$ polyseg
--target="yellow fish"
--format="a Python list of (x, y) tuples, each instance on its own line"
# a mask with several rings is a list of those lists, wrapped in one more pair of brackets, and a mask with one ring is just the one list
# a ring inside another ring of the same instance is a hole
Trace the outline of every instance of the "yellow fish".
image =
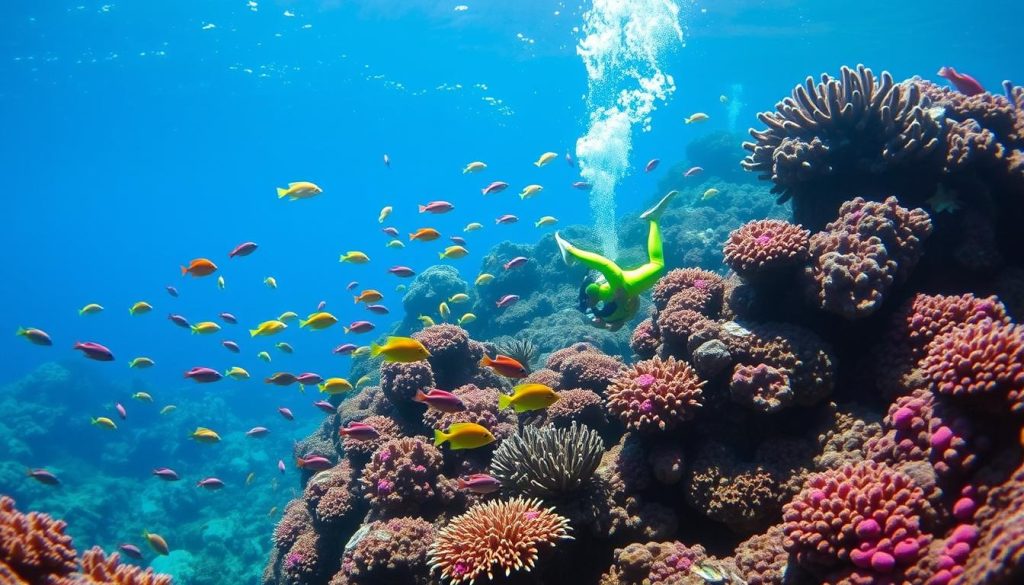
[(104, 310), (102, 306), (95, 303), (91, 303), (86, 305), (78, 311), (80, 316), (87, 315), (95, 314), (103, 311)]
[(521, 199), (530, 198), (538, 194), (543, 191), (542, 185), (532, 184), (525, 187), (519, 195)]
[(465, 257), (469, 252), (465, 247), (457, 245), (453, 245), (448, 247), (442, 252), (438, 254), (441, 259), (457, 259)]
[(191, 326), (192, 334), (214, 334), (222, 328), (217, 323), (210, 321), (206, 321), (195, 324)]
[(518, 413), (544, 409), (556, 402), (559, 398), (556, 392), (548, 385), (533, 383), (527, 383), (514, 386), (513, 395), (499, 394), (498, 409), (503, 410), (511, 406)]
[(255, 474), (254, 472), (250, 472), (247, 476), (245, 481), (245, 485), (248, 486), (252, 484), (255, 478)]
[(276, 278), (272, 276), (268, 276), (263, 281), (268, 287), (272, 289), (276, 289), (278, 285), (277, 284)]
[(466, 232), (470, 232), (479, 230), (483, 228), (483, 224), (476, 222), (472, 222), (467, 224), (463, 231)]
[(487, 273), (481, 273), (475, 280), (474, 284), (477, 286), (482, 286), (488, 284), (494, 280), (494, 275)]
[(472, 313), (467, 313), (458, 318), (458, 323), (460, 326), (465, 325), (471, 323), (475, 321), (477, 317)]
[(308, 327), (314, 330), (321, 330), (331, 326), (337, 322), (337, 318), (328, 312), (318, 312), (309, 315), (307, 319), (300, 321), (300, 328)]
[(357, 264), (364, 264), (369, 262), (370, 258), (364, 253), (360, 251), (349, 251), (340, 256), (339, 262)]
[(97, 417), (91, 419), (91, 424), (105, 428), (111, 430), (116, 430), (117, 427), (113, 420), (107, 417)]
[(395, 248), (400, 249), (405, 247), (405, 244), (400, 240), (394, 239), (386, 243), (386, 247), (391, 248)]
[(456, 304), (459, 303), (467, 302), (470, 298), (467, 294), (463, 293), (457, 293), (448, 298), (448, 303)]
[(293, 347), (289, 344), (285, 342), (279, 342), (275, 344), (275, 347), (284, 353), (290, 354), (294, 353)]
[(466, 166), (463, 170), (463, 174), (475, 173), (486, 169), (487, 165), (483, 162), (478, 161), (474, 161), (466, 165)]
[(546, 226), (553, 225), (559, 221), (553, 216), (544, 216), (535, 222), (535, 227), (542, 227)]
[(220, 436), (213, 430), (203, 427), (197, 427), (190, 436), (193, 439), (199, 442), (208, 443), (215, 443), (220, 441)]
[(142, 369), (151, 367), (156, 364), (151, 358), (145, 357), (138, 357), (131, 360), (128, 364), (130, 368), (137, 368)]
[(358, 357), (368, 355), (370, 354), (371, 350), (370, 346), (359, 346), (350, 354), (354, 357)]
[(371, 376), (369, 375), (364, 375), (358, 380), (357, 381), (354, 388), (358, 388), (370, 382), (371, 380)]
[(343, 378), (336, 377), (332, 378), (329, 378), (318, 384), (319, 392), (331, 395), (341, 394), (350, 390), (353, 388), (350, 382)]
[(721, 192), (715, 188), (708, 188), (703, 194), (701, 198), (703, 200), (708, 200), (718, 195)]
[(144, 314), (150, 312), (153, 308), (150, 304), (144, 301), (139, 301), (132, 305), (129, 311), (131, 315), (139, 315)]
[(224, 279), (223, 275), (219, 275), (217, 281), (217, 285), (219, 289), (224, 290), (226, 285), (225, 279)]
[(246, 370), (238, 366), (234, 366), (229, 369), (225, 372), (225, 375), (232, 378), (236, 380), (242, 380), (249, 379), (250, 375)]
[(271, 357), (269, 353), (265, 351), (262, 351), (257, 354), (258, 358), (266, 362), (266, 363), (270, 363), (271, 361)]
[(313, 197), (322, 193), (322, 188), (311, 182), (302, 181), (298, 182), (288, 183), (288, 188), (277, 188), (278, 199), (288, 197), (290, 201)]
[(536, 167), (542, 167), (546, 165), (556, 158), (557, 158), (557, 154), (553, 152), (544, 152), (537, 161), (533, 163)]
[(167, 405), (162, 408), (159, 413), (162, 415), (165, 415), (170, 413), (176, 410), (177, 408), (175, 405), (171, 404), (172, 405)]
[(385, 206), (380, 211), (378, 219), (378, 223), (383, 223), (391, 214), (393, 210), (393, 206)]
[(470, 422), (461, 422), (450, 425), (447, 431), (435, 430), (434, 435), (434, 445), (439, 446), (448, 441), (453, 450), (477, 448), (491, 443), (496, 440), (492, 433), (486, 428), (478, 424)]
[(260, 323), (256, 329), (251, 329), (249, 330), (251, 337), (272, 335), (280, 332), (287, 328), (287, 326), (284, 322), (277, 320), (271, 320)]
[(277, 320), (282, 322), (286, 322), (290, 320), (298, 318), (298, 314), (293, 311), (286, 311), (279, 316)]
[(435, 325), (434, 320), (430, 316), (424, 315), (419, 315), (418, 319), (424, 327), (431, 327)]
[(443, 321), (449, 321), (450, 315), (450, 308), (446, 302), (441, 302), (439, 305), (439, 314)]
[(131, 395), (132, 398), (140, 401), (149, 402), (153, 402), (153, 398), (149, 393), (145, 392), (137, 392)]
[(708, 121), (709, 117), (706, 113), (698, 112), (691, 115), (683, 121), (688, 125), (694, 123)]
[(387, 338), (384, 345), (371, 344), (370, 357), (382, 357), (384, 361), (389, 362), (409, 363), (421, 361), (430, 357), (430, 353), (420, 341), (409, 337), (403, 337), (393, 336)]

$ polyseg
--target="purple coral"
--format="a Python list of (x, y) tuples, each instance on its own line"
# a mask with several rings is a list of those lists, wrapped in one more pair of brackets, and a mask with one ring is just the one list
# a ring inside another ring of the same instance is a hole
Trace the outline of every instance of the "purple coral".
[(360, 479), (365, 497), (375, 509), (390, 512), (399, 512), (403, 510), (415, 509), (434, 498), (436, 494), (435, 488), (441, 471), (442, 456), (439, 450), (420, 437), (393, 439), (382, 444), (380, 448), (373, 454)]
[(355, 463), (362, 463), (385, 442), (402, 435), (400, 428), (392, 417), (377, 415), (373, 415), (358, 421), (372, 427), (379, 435), (376, 439), (360, 440), (350, 437), (341, 437), (342, 448), (348, 459)]
[(642, 361), (622, 370), (609, 386), (607, 406), (610, 412), (621, 419), (629, 429), (643, 431), (664, 431), (674, 429), (682, 422), (692, 419), (703, 402), (702, 390), (704, 383), (687, 363), (671, 357), (664, 361), (656, 357), (651, 360)]
[(417, 517), (400, 517), (387, 520), (373, 522), (361, 528), (365, 533), (345, 554), (342, 560), (342, 573), (355, 578), (356, 582), (409, 583), (424, 581), (427, 575), (426, 556), (428, 547), (433, 543), (436, 533), (432, 523)]
[(410, 363), (400, 363), (384, 362), (380, 366), (381, 386), (384, 394), (392, 404), (400, 408), (410, 406), (418, 390), (425, 392), (434, 387), (434, 378), (431, 366), (428, 362), (421, 361)]
[(449, 324), (438, 324), (414, 333), (412, 337), (420, 341), (431, 354), (428, 360), (433, 372), (437, 387), (448, 390), (468, 382), (470, 377), (476, 370), (482, 354), (482, 348), (470, 340), (468, 333), (460, 327)]
[(733, 401), (762, 412), (771, 413), (776, 412), (789, 405), (793, 400), (793, 393), (788, 376), (784, 371), (765, 364), (759, 364), (755, 366), (739, 364), (735, 368), (729, 383), (730, 394)]
[(750, 278), (760, 274), (772, 273), (801, 264), (809, 258), (809, 244), (810, 232), (797, 225), (781, 220), (759, 220), (749, 222), (730, 233), (723, 250), (724, 262), (742, 277)]
[(606, 355), (589, 343), (578, 343), (553, 353), (548, 357), (547, 368), (560, 372), (562, 379), (562, 388), (581, 388), (590, 390), (603, 395), (609, 382), (623, 365), (622, 361), (617, 357)]

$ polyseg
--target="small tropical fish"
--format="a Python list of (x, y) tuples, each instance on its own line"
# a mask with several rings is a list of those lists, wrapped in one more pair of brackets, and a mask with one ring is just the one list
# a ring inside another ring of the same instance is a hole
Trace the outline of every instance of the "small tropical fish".
[(944, 66), (938, 71), (937, 75), (946, 79), (952, 83), (957, 89), (961, 93), (967, 96), (972, 96), (985, 93), (985, 89), (976, 79), (969, 75), (957, 72), (953, 67)]
[(190, 436), (195, 441), (205, 443), (216, 443), (220, 441), (220, 437), (218, 433), (208, 428), (202, 427), (197, 427)]
[(181, 315), (175, 314), (169, 314), (168, 317), (169, 320), (180, 327), (190, 329), (191, 326), (185, 317)]
[(405, 244), (401, 240), (395, 239), (385, 243), (386, 247), (390, 248), (401, 249), (405, 247)]
[(369, 375), (364, 375), (356, 382), (355, 387), (357, 389), (364, 385), (368, 384), (371, 380), (371, 376)]
[(455, 244), (461, 246), (466, 246), (466, 241), (464, 237), (458, 236), (452, 235), (454, 236), (449, 236), (450, 241), (451, 241)]
[(166, 556), (169, 555), (169, 547), (165, 539), (158, 534), (147, 532), (143, 532), (143, 536), (147, 541), (149, 545), (157, 554)]
[(383, 345), (371, 344), (370, 357), (380, 357), (386, 362), (409, 363), (421, 361), (430, 357), (430, 353), (424, 345), (419, 341), (410, 337), (390, 336)]
[(442, 320), (446, 322), (450, 320), (450, 309), (446, 302), (441, 302), (439, 305), (439, 314)]
[(346, 290), (350, 291), (358, 287), (358, 282), (356, 281), (350, 281), (346, 286)]
[(488, 185), (488, 186), (481, 190), (482, 194), (486, 196), (486, 195), (495, 194), (500, 192), (506, 189), (509, 185), (508, 183), (501, 181), (494, 181)]
[(466, 325), (473, 322), (477, 319), (476, 315), (472, 313), (466, 313), (458, 319), (457, 324), (461, 326)]
[(445, 248), (445, 251), (439, 253), (439, 259), (457, 259), (465, 257), (469, 254), (468, 250), (462, 245), (453, 245)]
[(281, 474), (285, 473), (286, 469), (286, 467), (283, 461), (284, 460), (279, 460), (278, 463), (278, 468)]
[(132, 398), (140, 401), (151, 402), (153, 401), (152, 397), (149, 393), (145, 392), (137, 392), (131, 395)]
[(559, 220), (553, 216), (544, 216), (535, 222), (535, 227), (544, 227), (556, 224)]
[(434, 435), (434, 445), (439, 446), (448, 441), (452, 450), (471, 449), (487, 445), (495, 441), (493, 434), (486, 428), (478, 424), (470, 422), (461, 422), (450, 425), (447, 431), (435, 430)]
[(703, 194), (701, 198), (703, 200), (708, 200), (718, 195), (721, 192), (715, 188), (708, 188)]
[(55, 474), (45, 469), (40, 468), (38, 469), (27, 469), (26, 476), (46, 485), (58, 485), (61, 483)]
[(294, 353), (294, 349), (291, 345), (286, 342), (279, 342), (275, 344), (276, 348), (283, 353), (290, 354)]
[(384, 305), (380, 304), (373, 304), (369, 305), (366, 305), (366, 309), (371, 312), (375, 314), (389, 314), (390, 312), (388, 308)]
[(361, 320), (353, 322), (347, 327), (343, 327), (344, 333), (365, 333), (371, 331), (375, 328), (374, 324), (368, 321)]
[(518, 222), (518, 217), (514, 215), (510, 214), (506, 214), (496, 218), (495, 223), (498, 224), (512, 224)]
[(312, 402), (314, 406), (324, 412), (329, 414), (333, 414), (336, 412), (336, 408), (330, 402), (323, 400)]
[(277, 320), (282, 322), (286, 322), (298, 318), (298, 314), (293, 311), (285, 311), (279, 316)]
[(378, 223), (383, 223), (391, 214), (393, 210), (393, 206), (385, 206), (380, 211), (378, 219)]
[(127, 413), (126, 409), (122, 404), (118, 402), (119, 403), (115, 403), (115, 409), (118, 413), (120, 418), (123, 420), (127, 420)]
[(691, 177), (699, 174), (703, 172), (703, 168), (699, 166), (695, 166), (690, 168), (684, 173), (683, 177)]
[(474, 284), (477, 286), (481, 286), (486, 285), (493, 281), (495, 277), (491, 274), (487, 273), (482, 273), (475, 279)]
[(519, 256), (510, 260), (503, 265), (504, 270), (510, 270), (514, 268), (518, 267), (525, 264), (529, 259), (523, 256)]
[(385, 167), (390, 168), (391, 161), (389, 156), (386, 152), (383, 156), (383, 162), (385, 166)]
[(172, 404), (173, 405), (167, 405), (162, 408), (159, 413), (162, 415), (166, 415), (171, 413), (175, 411), (177, 408), (176, 406)]
[(168, 284), (165, 288), (165, 289), (171, 297), (178, 298), (179, 294), (178, 290), (173, 286), (169, 285)]
[(394, 227), (389, 226), (385, 227), (380, 230), (387, 235), (393, 237), (397, 237), (399, 233), (398, 229)]
[(30, 342), (36, 345), (51, 346), (52, 344), (52, 340), (48, 334), (40, 329), (32, 328), (19, 327), (16, 333), (16, 335), (24, 337)]
[(532, 184), (527, 186), (521, 191), (519, 195), (521, 199), (531, 198), (543, 191), (542, 185)]
[(98, 313), (103, 311), (104, 309), (102, 306), (96, 303), (90, 303), (78, 310), (80, 316), (86, 315), (90, 315)]
[(341, 355), (352, 353), (357, 347), (354, 343), (345, 343), (338, 346), (332, 350), (332, 354), (333, 353)]
[(403, 284), (400, 284), (396, 285), (395, 290), (397, 292), (403, 292), (407, 289), (407, 285)]
[(97, 426), (111, 430), (116, 430), (117, 427), (113, 420), (108, 417), (96, 417), (91, 419), (91, 424)]
[(133, 304), (129, 309), (129, 313), (134, 316), (144, 314), (149, 312), (154, 308), (148, 302), (140, 301)]
[(462, 172), (466, 174), (478, 172), (486, 169), (487, 165), (483, 162), (475, 161), (466, 165)]
[(543, 409), (555, 403), (559, 398), (558, 394), (548, 385), (534, 383), (515, 385), (512, 395), (500, 394), (498, 406), (499, 410), (503, 410), (509, 407), (513, 407), (516, 413), (520, 413)]
[(196, 487), (202, 487), (209, 490), (218, 490), (224, 488), (224, 483), (221, 479), (214, 477), (209, 477), (201, 480), (197, 482)]
[(296, 457), (296, 466), (301, 469), (306, 469), (312, 471), (322, 471), (330, 468), (334, 466), (333, 462), (323, 456), (317, 455), (308, 455), (304, 457)]
[(689, 125), (689, 124), (707, 121), (709, 117), (706, 113), (698, 112), (691, 115), (684, 120), (685, 124)]
[(419, 213), (424, 213), (441, 214), (449, 212), (454, 209), (454, 205), (446, 201), (434, 201), (424, 205), (418, 205)]
[(366, 254), (360, 251), (349, 251), (340, 256), (340, 262), (344, 263), (361, 264), (369, 263), (370, 259)]
[(532, 164), (537, 167), (542, 167), (548, 164), (558, 156), (555, 152), (546, 152), (541, 155), (537, 161)]
[(72, 349), (81, 350), (86, 358), (98, 361), (113, 361), (114, 357), (111, 351), (103, 345), (93, 342), (76, 342)]
[(222, 328), (217, 323), (210, 321), (201, 322), (191, 326), (192, 334), (214, 334)]
[(277, 372), (264, 379), (264, 383), (282, 386), (288, 386), (297, 382), (297, 377), (293, 374), (285, 372)]
[(140, 561), (143, 557), (141, 550), (136, 546), (132, 544), (128, 543), (123, 543), (118, 546), (120, 551), (126, 555), (126, 556)]
[(353, 388), (349, 381), (343, 378), (336, 377), (332, 378), (329, 378), (317, 385), (320, 392), (330, 395), (340, 394), (349, 391)]
[(371, 350), (370, 346), (360, 346), (353, 351), (351, 355), (354, 357), (368, 356)]
[(418, 241), (427, 242), (435, 240), (440, 237), (440, 233), (435, 228), (421, 228), (414, 232), (409, 234), (409, 241)]
[(453, 304), (457, 304), (467, 302), (470, 298), (468, 294), (462, 293), (457, 293), (449, 297), (447, 302)]
[(152, 359), (148, 357), (141, 356), (132, 359), (128, 365), (131, 368), (143, 369), (151, 367), (156, 364)]
[(503, 296), (496, 301), (496, 306), (499, 308), (505, 308), (512, 305), (520, 300), (520, 295), (509, 294)]
[(363, 291), (358, 295), (354, 295), (354, 303), (373, 303), (383, 299), (383, 294), (374, 289), (368, 289)]
[(230, 351), (234, 353), (240, 353), (240, 348), (236, 342), (230, 340), (222, 341), (222, 345)]
[(316, 311), (319, 312), (324, 311), (328, 303), (324, 300), (322, 300), (318, 303)]
[(318, 374), (309, 372), (304, 373), (300, 374), (295, 378), (297, 382), (303, 385), (317, 385), (325, 380)]
[(260, 438), (264, 437), (269, 434), (269, 430), (265, 427), (261, 426), (257, 426), (252, 428), (245, 433), (247, 437), (254, 438)]
[(571, 186), (576, 189), (587, 191), (591, 190), (593, 186), (591, 183), (583, 181), (577, 181), (573, 182)]
[(224, 275), (219, 275), (217, 281), (217, 285), (220, 290), (224, 290), (226, 285), (226, 282), (223, 276)]
[(651, 159), (645, 166), (645, 173), (649, 173), (656, 169), (660, 163), (660, 159)]
[(418, 319), (424, 327), (432, 327), (436, 324), (430, 316), (426, 315), (418, 315)]
[(468, 232), (476, 231), (483, 228), (483, 224), (476, 222), (472, 222), (467, 224), (463, 231)]
[(290, 409), (286, 407), (279, 407), (277, 410), (282, 417), (289, 421), (294, 421), (294, 415)]
[(488, 494), (496, 492), (501, 488), (501, 484), (499, 480), (487, 474), (474, 474), (467, 476), (458, 478), (457, 483), (458, 489), (468, 491), (479, 494)]
[(322, 189), (314, 183), (305, 181), (288, 183), (288, 188), (276, 188), (278, 199), (287, 197), (291, 201), (313, 197), (322, 193)]
[(173, 469), (166, 467), (159, 467), (152, 470), (152, 474), (158, 478), (165, 481), (176, 481), (180, 480), (179, 474)]
[(254, 252), (259, 246), (254, 242), (249, 241), (240, 244), (229, 252), (229, 258), (233, 258), (237, 256), (247, 256)]
[(266, 362), (266, 363), (270, 363), (271, 361), (271, 357), (269, 353), (265, 351), (262, 351), (257, 354), (258, 358)]
[(378, 431), (371, 425), (360, 422), (353, 421), (346, 427), (339, 429), (339, 435), (343, 437), (350, 438), (359, 441), (373, 440), (380, 436)]
[(481, 366), (490, 368), (495, 372), (502, 376), (510, 378), (525, 378), (528, 374), (527, 369), (518, 361), (511, 357), (499, 354), (493, 359), (485, 355), (480, 363)]
[(413, 400), (425, 404), (429, 407), (442, 412), (449, 413), (460, 412), (466, 410), (465, 405), (461, 399), (450, 392), (438, 389), (432, 389), (425, 393), (421, 390), (417, 390)]
[(573, 158), (569, 152), (567, 151), (564, 158), (568, 166), (572, 167), (576, 166), (575, 165)]
[(277, 320), (271, 320), (260, 323), (256, 329), (250, 329), (249, 332), (251, 337), (260, 336), (269, 336), (280, 332), (287, 328), (287, 326), (283, 321)]
[(255, 478), (255, 472), (251, 472), (246, 476), (245, 483), (246, 486), (250, 486), (253, 482)]
[(238, 380), (243, 380), (251, 378), (249, 374), (245, 369), (238, 366), (234, 366), (225, 371), (225, 375), (233, 379)]
[(275, 277), (271, 276), (267, 276), (263, 281), (268, 288), (275, 289), (278, 287), (278, 284)]
[(189, 378), (198, 383), (210, 383), (218, 381), (222, 379), (222, 375), (217, 371), (207, 367), (195, 367), (184, 373), (184, 378)]
[(402, 266), (394, 266), (388, 269), (389, 273), (402, 278), (406, 278), (411, 277), (415, 275), (415, 271), (411, 268), (406, 266)]
[(207, 276), (213, 273), (217, 270), (217, 266), (211, 261), (205, 258), (198, 258), (191, 260), (188, 266), (180, 266), (182, 277), (189, 273), (194, 277), (198, 277)]
[(329, 312), (320, 312), (309, 315), (306, 320), (300, 320), (300, 328), (307, 328), (314, 330), (321, 330), (329, 327), (336, 323), (337, 323), (337, 318)]

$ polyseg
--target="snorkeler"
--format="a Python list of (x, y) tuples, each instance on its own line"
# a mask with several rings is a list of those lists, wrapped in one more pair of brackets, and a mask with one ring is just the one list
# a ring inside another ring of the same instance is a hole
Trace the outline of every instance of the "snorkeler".
[(596, 253), (579, 249), (566, 241), (556, 231), (555, 238), (563, 259), (567, 264), (576, 259), (587, 267), (600, 273), (599, 279), (588, 274), (580, 288), (579, 309), (590, 317), (592, 324), (615, 332), (636, 315), (639, 309), (639, 295), (653, 286), (663, 272), (665, 264), (660, 229), (658, 223), (661, 215), (677, 192), (673, 190), (666, 195), (652, 208), (639, 217), (649, 220), (648, 251), (649, 259), (647, 263), (630, 270), (623, 270), (615, 262)]

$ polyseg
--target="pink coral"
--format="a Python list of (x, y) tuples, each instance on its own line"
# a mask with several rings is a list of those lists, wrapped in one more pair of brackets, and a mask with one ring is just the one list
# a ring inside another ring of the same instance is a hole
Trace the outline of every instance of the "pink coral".
[(345, 437), (341, 440), (343, 449), (349, 460), (355, 462), (363, 462), (384, 442), (402, 435), (400, 428), (393, 418), (387, 416), (373, 415), (358, 421), (371, 426), (377, 431), (379, 436), (375, 439), (365, 440), (360, 440), (350, 437)]
[(318, 526), (326, 529), (336, 526), (348, 517), (356, 507), (356, 501), (353, 493), (354, 487), (353, 472), (349, 459), (343, 459), (341, 463), (331, 468), (318, 473), (307, 482), (303, 496), (312, 517)]
[(460, 327), (449, 324), (439, 324), (424, 329), (411, 336), (420, 341), (431, 354), (428, 360), (435, 378), (437, 387), (448, 390), (468, 382), (482, 356), (482, 348), (470, 340), (468, 333)]
[(441, 471), (442, 455), (438, 449), (420, 437), (393, 439), (384, 443), (371, 457), (360, 480), (363, 485), (364, 496), (376, 509), (394, 512), (416, 508), (434, 498), (436, 494), (435, 488)]
[(470, 384), (456, 389), (452, 392), (462, 400), (465, 410), (455, 413), (447, 413), (434, 409), (428, 409), (423, 414), (423, 421), (429, 428), (437, 430), (445, 430), (452, 424), (459, 422), (472, 422), (487, 427), (498, 440), (502, 439), (512, 434), (516, 426), (516, 418), (514, 412), (510, 409), (498, 411), (498, 399), (499, 391), (493, 388), (479, 388), (474, 385)]
[(722, 277), (713, 272), (695, 268), (673, 269), (658, 280), (652, 291), (652, 299), (657, 309), (662, 311), (666, 306), (671, 298), (682, 293), (692, 295), (694, 307), (690, 307), (695, 310), (699, 307), (717, 311), (717, 307), (721, 306), (724, 289)]
[(771, 413), (776, 412), (789, 405), (793, 399), (793, 393), (788, 376), (784, 371), (765, 364), (759, 364), (755, 366), (739, 364), (735, 368), (729, 383), (730, 394), (733, 401), (763, 412)]
[(417, 391), (421, 390), (425, 392), (434, 387), (434, 378), (432, 368), (428, 362), (421, 361), (410, 363), (402, 363), (386, 362), (382, 363), (380, 368), (381, 380), (381, 389), (391, 403), (401, 408), (410, 404)]
[(548, 357), (547, 368), (560, 372), (562, 379), (562, 388), (581, 388), (591, 390), (599, 394), (603, 394), (609, 382), (623, 365), (622, 359), (604, 354), (590, 343), (578, 343), (553, 353)]
[(599, 585), (667, 584), (689, 582), (682, 579), (691, 574), (691, 567), (708, 559), (702, 546), (689, 547), (679, 542), (649, 542), (631, 544), (614, 552), (613, 564), (600, 579)]
[(656, 329), (651, 318), (645, 319), (636, 327), (631, 335), (630, 346), (634, 353), (642, 359), (649, 359), (656, 355), (658, 346), (660, 342)]
[(656, 357), (651, 360), (641, 361), (624, 370), (609, 385), (607, 406), (610, 412), (620, 418), (629, 429), (643, 431), (662, 431), (674, 429), (682, 422), (692, 419), (703, 401), (702, 390), (704, 383), (689, 365), (672, 357), (664, 361)]
[(433, 543), (436, 533), (432, 523), (417, 517), (400, 517), (382, 521), (377, 521), (363, 527), (365, 534), (346, 552), (342, 562), (342, 572), (357, 578), (359, 582), (371, 581), (385, 583), (410, 583), (425, 581), (427, 570), (425, 561), (428, 547)]
[(289, 502), (286, 507), (281, 519), (275, 527), (272, 538), (276, 548), (280, 551), (288, 551), (299, 536), (310, 529), (312, 520), (304, 499), (297, 498)]
[(829, 345), (816, 334), (799, 326), (781, 323), (763, 324), (749, 324), (745, 327), (733, 322), (728, 322), (720, 328), (718, 336), (728, 347), (729, 354), (738, 363), (756, 366), (764, 364), (785, 375), (793, 394), (792, 400), (794, 404), (809, 405), (818, 403), (830, 394), (834, 385), (835, 370), (834, 361)]
[(730, 233), (723, 250), (724, 260), (726, 264), (741, 276), (749, 278), (758, 274), (769, 273), (799, 265), (808, 259), (809, 255), (808, 251), (810, 232), (797, 225), (785, 221), (768, 219), (749, 222)]
[(545, 421), (559, 428), (567, 428), (574, 420), (596, 430), (600, 430), (607, 426), (603, 399), (593, 391), (582, 389), (570, 389), (557, 392), (559, 399), (544, 411)]
[(281, 574), (286, 584), (291, 585), (312, 585), (320, 581), (324, 567), (321, 561), (319, 548), (320, 538), (314, 530), (300, 534), (289, 550), (283, 557), (281, 563)]
[(21, 578), (33, 583), (41, 583), (50, 577), (60, 577), (69, 575), (77, 569), (76, 553), (71, 538), (65, 533), (66, 523), (60, 520), (56, 520), (45, 514), (34, 512), (24, 514), (15, 509), (13, 499), (0, 495), (0, 567), (7, 567)]
[[(976, 583), (1019, 583), (1024, 575), (1024, 466), (1020, 466), (1009, 474), (1005, 481), (989, 490), (986, 498), (975, 514), (971, 524), (977, 528), (978, 542), (969, 548), (974, 550), (963, 564), (963, 574), (954, 582), (958, 585), (968, 585)], [(972, 535), (962, 534), (967, 537)]]
[(93, 547), (82, 555), (80, 572), (72, 577), (66, 577), (52, 581), (52, 585), (171, 585), (172, 580), (170, 575), (154, 573), (152, 568), (143, 569), (130, 564), (122, 564), (119, 553), (114, 553), (108, 556), (98, 547)]

